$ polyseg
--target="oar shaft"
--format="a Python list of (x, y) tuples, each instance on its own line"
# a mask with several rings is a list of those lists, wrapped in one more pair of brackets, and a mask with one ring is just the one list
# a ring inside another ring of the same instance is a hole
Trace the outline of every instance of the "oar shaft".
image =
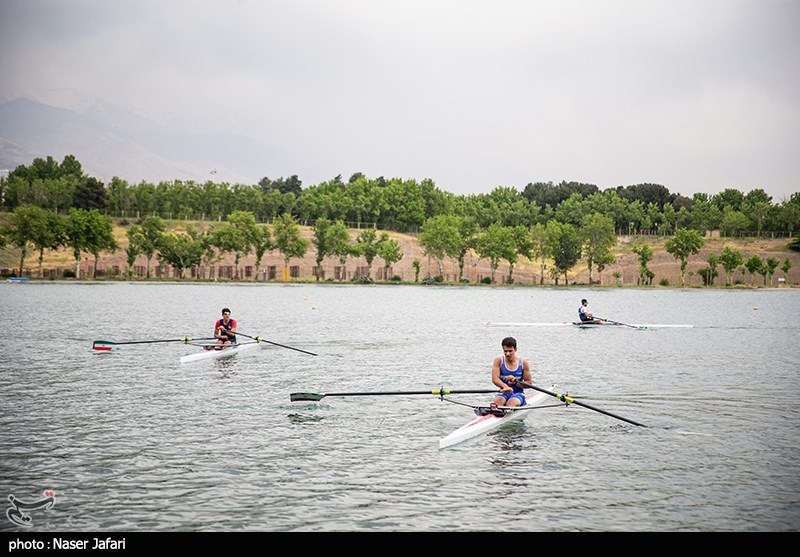
[(595, 407), (585, 403), (583, 403), (563, 394), (558, 394), (526, 382), (518, 381), (517, 383), (526, 388), (531, 388), (549, 395), (569, 404), (575, 404), (626, 422), (641, 427), (647, 427), (645, 425), (612, 413)]
[(257, 336), (252, 336), (242, 333), (238, 332), (235, 334), (241, 335), (245, 337), (250, 338), (258, 342), (262, 342), (285, 348), (293, 350), (317, 357), (317, 354), (308, 351), (293, 347), (281, 344), (267, 340)]
[(362, 392), (340, 393), (325, 393), (325, 396), (358, 396), (411, 395), (434, 395), (438, 396), (442, 395), (459, 394), (495, 393), (498, 392), (497, 389), (493, 390), (453, 390), (441, 388), (427, 391), (398, 391), (376, 392)]
[(123, 341), (121, 342), (105, 340), (95, 340), (93, 344), (121, 345), (138, 344), (160, 343), (167, 342), (182, 342), (186, 343), (197, 340), (215, 340), (211, 337), (197, 338), (187, 337), (177, 339), (165, 339), (151, 340), (129, 341)]
[(596, 319), (600, 319), (600, 320), (615, 324), (624, 326), (636, 329), (639, 329), (640, 327), (635, 326), (608, 319), (600, 317), (596, 317)]
[(486, 393), (495, 393), (499, 391), (495, 390), (453, 390), (442, 388), (425, 391), (397, 391), (375, 392), (358, 392), (336, 393), (310, 393), (306, 392), (300, 393), (290, 393), (290, 401), (319, 401), (326, 397), (333, 396), (345, 397), (346, 396), (375, 396), (398, 395), (433, 395), (440, 396), (443, 400), (444, 395), (457, 394)]

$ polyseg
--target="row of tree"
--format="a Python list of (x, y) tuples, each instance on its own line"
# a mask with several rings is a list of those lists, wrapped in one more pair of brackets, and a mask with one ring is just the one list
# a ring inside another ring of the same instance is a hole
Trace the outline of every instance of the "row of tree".
[[(229, 253), (235, 258), (235, 279), (240, 279), (240, 261), (251, 254), (255, 256), (257, 269), (265, 253), (277, 250), (283, 257), (286, 271), (291, 259), (304, 257), (309, 247), (309, 241), (301, 237), (299, 225), (291, 214), (286, 213), (276, 218), (271, 226), (256, 223), (253, 212), (235, 211), (224, 223), (188, 226), (186, 232), (168, 233), (165, 221), (158, 217), (147, 217), (139, 224), (130, 225), (126, 233), (128, 244), (125, 249), (130, 277), (137, 256), (144, 255), (147, 261), (146, 276), (151, 277), (151, 263), (155, 255), (161, 264), (172, 266), (183, 277), (184, 270), (204, 264), (215, 264)], [(80, 276), (80, 260), (83, 253), (94, 255), (96, 273), (98, 256), (103, 252), (113, 253), (121, 248), (114, 236), (112, 219), (96, 210), (71, 209), (64, 215), (32, 205), (24, 205), (16, 208), (9, 221), (0, 228), (0, 249), (10, 244), (20, 250), (20, 277), (24, 272), (24, 260), (32, 248), (39, 253), (39, 273), (41, 277), (44, 251), (71, 248), (76, 263), (76, 276)], [(336, 257), (344, 264), (348, 257), (364, 257), (368, 266), (368, 277), (375, 257), (382, 257), (387, 268), (404, 257), (399, 243), (374, 229), (363, 229), (353, 241), (344, 223), (319, 219), (315, 225), (311, 242), (315, 246), (317, 267), (321, 269), (325, 257)]]
[[(146, 276), (150, 279), (152, 258), (175, 269), (181, 279), (186, 269), (216, 263), (229, 254), (234, 257), (236, 279), (241, 278), (240, 261), (254, 254), (256, 270), (267, 252), (278, 250), (284, 261), (284, 281), (291, 259), (304, 257), (312, 243), (316, 252), (317, 281), (322, 278), (322, 264), (327, 257), (336, 258), (344, 266), (348, 257), (363, 257), (367, 263), (366, 279), (370, 279), (374, 258), (382, 258), (386, 269), (403, 258), (404, 254), (398, 242), (372, 228), (362, 229), (354, 239), (343, 221), (316, 220), (310, 242), (301, 236), (299, 224), (291, 214), (285, 213), (276, 218), (271, 226), (257, 223), (252, 212), (235, 210), (223, 223), (191, 225), (183, 232), (168, 233), (166, 222), (159, 217), (150, 216), (128, 227), (126, 252), (129, 277), (138, 255), (144, 255), (147, 261)], [(418, 240), (425, 253), (437, 261), (440, 281), (444, 275), (443, 263), (451, 258), (459, 267), (458, 281), (462, 281), (466, 254), (473, 252), (490, 263), (492, 284), (501, 260), (509, 264), (508, 281), (513, 282), (513, 266), (523, 257), (540, 265), (540, 283), (544, 284), (545, 270), (549, 265), (551, 278), (558, 284), (561, 276), (568, 284), (568, 272), (584, 257), (587, 265), (591, 285), (595, 268), (602, 282), (602, 271), (615, 260), (613, 249), (618, 241), (611, 218), (598, 212), (585, 217), (581, 227), (553, 220), (528, 227), (492, 225), (482, 230), (474, 218), (446, 215), (431, 217), (424, 224)], [(20, 249), (20, 276), (24, 270), (24, 261), (31, 248), (38, 252), (40, 277), (45, 249), (71, 248), (76, 264), (76, 276), (80, 275), (80, 260), (83, 253), (93, 254), (95, 273), (100, 252), (116, 252), (120, 247), (114, 236), (111, 219), (97, 210), (71, 209), (64, 215), (32, 205), (23, 205), (15, 210), (8, 223), (0, 227), (0, 248), (9, 243)], [(720, 263), (727, 273), (727, 284), (731, 283), (733, 270), (741, 267), (770, 279), (781, 262), (771, 256), (764, 260), (756, 254), (746, 261), (740, 251), (726, 247), (721, 254), (710, 254), (707, 259), (709, 266), (698, 271), (709, 286), (718, 275), (717, 267)], [(705, 242), (698, 231), (680, 228), (665, 243), (665, 250), (681, 262), (680, 281), (683, 286), (689, 256), (699, 253)], [(654, 253), (648, 245), (633, 248), (640, 261), (639, 284), (651, 284), (655, 274), (647, 267)], [(786, 274), (792, 265), (787, 257), (782, 268)]]
[(95, 209), (113, 216), (142, 217), (147, 215), (196, 220), (222, 220), (235, 211), (252, 211), (257, 222), (269, 222), (282, 215), (289, 213), (300, 223), (311, 224), (320, 219), (345, 222), (359, 228), (364, 224), (385, 230), (418, 232), (428, 219), (439, 216), (453, 216), (473, 219), (482, 230), (494, 225), (506, 227), (544, 225), (553, 220), (579, 227), (588, 216), (599, 213), (610, 217), (616, 234), (651, 233), (673, 235), (680, 227), (702, 232), (719, 229), (724, 236), (775, 234), (793, 235), (800, 227), (800, 192), (776, 204), (762, 188), (745, 193), (731, 188), (712, 196), (698, 192), (690, 198), (676, 194), (659, 184), (641, 184), (600, 190), (596, 185), (573, 182), (537, 182), (527, 184), (522, 191), (506, 186), (497, 187), (487, 194), (457, 195), (440, 190), (431, 180), (369, 178), (358, 172), (345, 183), (340, 176), (304, 189), (298, 176), (273, 180), (266, 178), (254, 185), (185, 181), (180, 180), (133, 184), (115, 177), (107, 185), (84, 174), (80, 163), (71, 155), (59, 164), (50, 157), (37, 159), (29, 166), (21, 165), (0, 181), (0, 205), (9, 212), (22, 205), (31, 205), (66, 213), (70, 208)]

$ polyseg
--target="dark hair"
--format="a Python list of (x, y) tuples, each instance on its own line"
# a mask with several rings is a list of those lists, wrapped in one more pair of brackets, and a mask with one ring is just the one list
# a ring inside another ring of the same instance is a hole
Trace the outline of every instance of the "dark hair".
[(222, 314), (229, 313), (230, 313), (230, 309), (226, 307), (222, 309)]
[(586, 303), (588, 303), (586, 299), (582, 299), (581, 302), (581, 304)]
[(507, 337), (502, 340), (501, 345), (503, 347), (507, 347), (516, 348), (517, 346), (517, 342), (515, 338), (511, 337)]

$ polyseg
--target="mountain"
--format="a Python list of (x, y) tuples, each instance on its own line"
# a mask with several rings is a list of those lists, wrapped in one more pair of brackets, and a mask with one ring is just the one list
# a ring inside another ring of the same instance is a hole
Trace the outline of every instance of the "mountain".
[(266, 147), (254, 139), (231, 133), (197, 133), (171, 129), (152, 119), (128, 109), (96, 99), (67, 108), (54, 106), (26, 98), (19, 98), (0, 103), (0, 168), (9, 171), (22, 164), (29, 165), (35, 158), (51, 156), (59, 162), (67, 155), (75, 155), (87, 174), (107, 183), (114, 175), (135, 184), (143, 180), (155, 183), (164, 180), (187, 180), (255, 184), (270, 173), (271, 162), (277, 158), (275, 149)]

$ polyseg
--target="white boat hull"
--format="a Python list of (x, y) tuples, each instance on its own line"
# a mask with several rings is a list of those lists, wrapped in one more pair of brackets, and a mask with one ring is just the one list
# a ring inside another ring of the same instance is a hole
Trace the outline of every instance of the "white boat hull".
[[(502, 426), (509, 422), (523, 419), (531, 410), (518, 409), (520, 410), (510, 410), (503, 416), (498, 416), (491, 414), (487, 414), (483, 416), (478, 416), (463, 426), (455, 430), (445, 437), (440, 440), (438, 448), (442, 449), (462, 442), (493, 430)], [(540, 406), (547, 401), (550, 395), (539, 392), (526, 394), (526, 405), (520, 408), (527, 408)]]
[(684, 324), (628, 324), (606, 323), (588, 323), (572, 322), (550, 323), (501, 322), (488, 322), (486, 326), (495, 327), (533, 327), (537, 326), (544, 327), (561, 327), (584, 328), (598, 328), (602, 327), (623, 328), (640, 328), (644, 329), (659, 328), (692, 328), (694, 325)]
[(246, 343), (231, 345), (219, 350), (215, 349), (203, 349), (203, 351), (181, 357), (181, 363), (195, 362), (202, 360), (207, 360), (230, 357), (235, 355), (244, 351), (250, 350), (260, 345), (261, 343), (254, 342), (252, 343)]

